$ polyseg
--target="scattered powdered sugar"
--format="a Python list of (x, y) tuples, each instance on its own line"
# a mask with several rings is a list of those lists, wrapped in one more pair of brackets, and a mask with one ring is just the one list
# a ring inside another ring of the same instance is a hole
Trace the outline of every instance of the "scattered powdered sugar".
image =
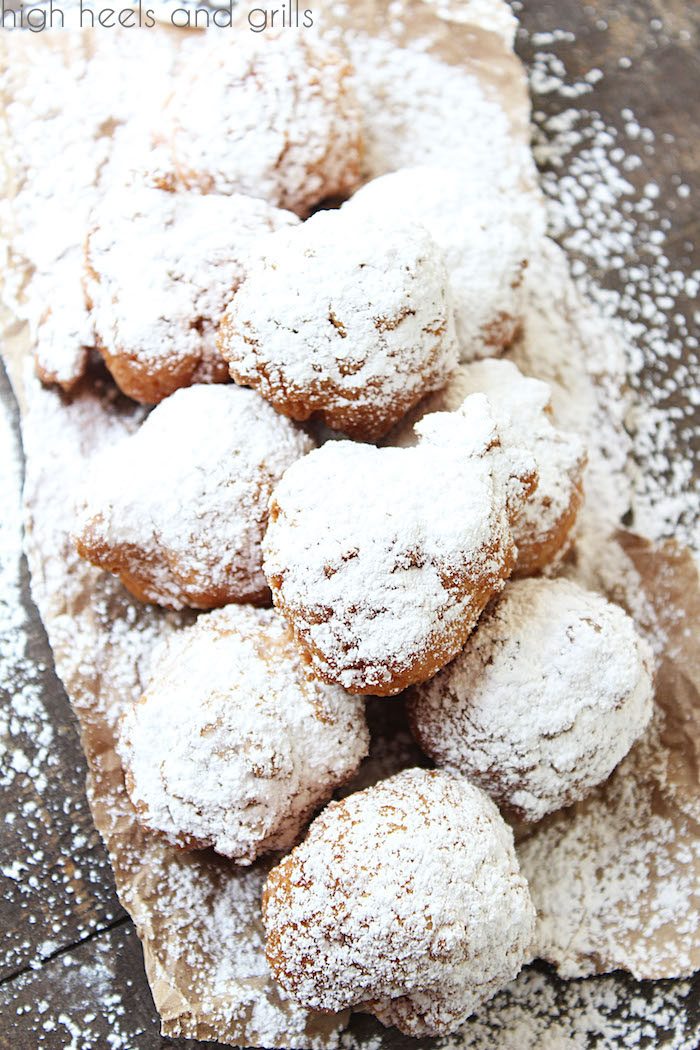
[(86, 936), (113, 920), (120, 908), (111, 888), (111, 874), (84, 797), (84, 773), (72, 718), (51, 665), (51, 654), (31, 605), (28, 576), (22, 557), (21, 461), (14, 418), (9, 405), (9, 388), (0, 374), (0, 491), (3, 497), (0, 524), (0, 784), (2, 818), (0, 822), (0, 961), (5, 991), (9, 991), (12, 977), (28, 968), (32, 973), (67, 944)]
[(475, 164), (452, 168), (432, 166), (405, 168), (373, 180), (360, 189), (343, 208), (356, 218), (363, 215), (375, 221), (393, 217), (399, 220), (416, 211), (416, 202), (420, 202), (419, 220), (427, 229), (443, 252), (448, 271), (454, 307), (460, 358), (466, 360), (498, 353), (511, 341), (520, 324), (523, 309), (522, 276), (534, 243), (542, 235), (543, 215), (527, 195), (500, 188), (490, 163), (481, 169)]
[(440, 1044), (440, 1050), (492, 1050), (496, 1038), (500, 1050), (584, 1050), (594, 1045), (600, 1050), (664, 1046), (669, 1050), (692, 1050), (697, 1036), (688, 1030), (687, 1011), (691, 1003), (691, 987), (687, 982), (667, 983), (655, 990), (648, 984), (623, 983), (619, 975), (585, 981), (553, 982), (549, 974), (528, 970), (481, 1011), (460, 1034)]
[[(31, 624), (22, 600), (20, 566), (22, 550), (21, 465), (16, 437), (11, 427), (9, 412), (0, 414), (0, 490), (3, 494), (3, 513), (0, 519), (0, 701), (0, 788), (3, 794), (4, 826), (2, 830), (3, 849), (0, 864), (0, 884), (4, 901), (15, 901), (16, 908), (26, 908), (38, 883), (33, 870), (42, 857), (40, 834), (44, 829), (43, 799), (57, 759), (52, 753), (55, 736), (53, 726), (42, 700), (42, 668), (36, 666), (29, 653)], [(3, 943), (2, 967), (21, 968), (28, 945)], [(25, 825), (28, 820), (34, 832), (25, 828), (23, 841), (15, 841), (14, 825)], [(20, 802), (18, 815), (11, 806), (15, 795)], [(49, 932), (57, 933), (60, 926)]]
[(328, 426), (371, 440), (384, 435), (423, 394), (442, 385), (457, 362), (452, 309), (442, 255), (425, 228), (410, 221), (370, 218), (343, 210), (319, 212), (298, 228), (280, 231), (262, 244), (246, 281), (231, 303), (221, 327), (220, 346), (236, 381), (254, 386), (281, 411), (301, 420), (317, 414)]
[(270, 493), (288, 466), (314, 446), (311, 438), (250, 391), (233, 385), (213, 386), (202, 384), (178, 391), (155, 408), (137, 432), (107, 447), (88, 472), (74, 526), (79, 551), (89, 560), (123, 576), (128, 586), (143, 598), (172, 608), (216, 606), (230, 601), (269, 600), (260, 547), (266, 526)]
[[(655, 134), (630, 107), (623, 106), (612, 120), (601, 115), (585, 97), (604, 75), (596, 68), (575, 76), (567, 68), (565, 56), (574, 36), (564, 30), (531, 40), (531, 84), (534, 96), (535, 156), (542, 170), (541, 185), (548, 199), (549, 230), (566, 249), (576, 281), (601, 312), (609, 331), (617, 327), (623, 352), (622, 369), (632, 394), (626, 418), (632, 453), (625, 468), (631, 480), (631, 508), (635, 530), (652, 538), (672, 536), (697, 550), (700, 495), (694, 483), (698, 410), (696, 393), (700, 380), (699, 342), (693, 326), (693, 303), (700, 287), (700, 271), (672, 263), (681, 253), (672, 249), (680, 228), (674, 208), (690, 191), (677, 172), (664, 188), (644, 175), (647, 163), (660, 170), (659, 153), (668, 148), (675, 149), (673, 133)], [(661, 18), (652, 21), (644, 31), (665, 45), (669, 39)], [(596, 27), (602, 35), (607, 28), (604, 22)], [(547, 99), (540, 110), (538, 102), (546, 93)]]
[(129, 794), (143, 824), (164, 834), (174, 845), (214, 846), (216, 851), (246, 865), (265, 852), (290, 848), (298, 839), (313, 811), (329, 799), (334, 789), (353, 775), (370, 744), (361, 700), (309, 677), (289, 630), (274, 611), (233, 606), (200, 618), (195, 626), (180, 634), (154, 668), (154, 677), (139, 702), (132, 707), (123, 721), (120, 752), (126, 772)]
[(376, 448), (355, 443), (332, 441), (291, 467), (273, 492), (270, 522), (264, 543), (264, 568), (273, 592), (273, 599), (289, 620), (320, 675), (355, 692), (390, 694), (427, 677), (456, 654), (491, 594), (499, 590), (513, 567), (513, 545), (509, 521), (522, 497), (517, 485), (535, 477), (533, 460), (515, 449), (498, 447), (498, 434), (485, 396), (473, 395), (460, 412), (436, 414), (421, 421), (422, 441), (416, 448)]
[[(8, 414), (0, 416), (0, 437), (3, 453), (0, 459), (0, 490), (4, 493), (3, 514), (0, 520), (0, 686), (4, 701), (0, 715), (0, 755), (2, 759), (1, 786), (6, 789), (19, 774), (29, 775), (39, 795), (46, 783), (54, 732), (41, 698), (40, 667), (35, 666), (28, 654), (30, 623), (22, 603), (20, 576), (20, 561), (22, 553), (22, 514), (20, 494), (21, 478), (21, 461)], [(28, 754), (22, 746), (25, 736), (33, 744)], [(11, 877), (9, 864), (5, 876)], [(20, 871), (23, 865), (18, 861)]]
[[(697, 1028), (687, 1020), (694, 1012), (698, 984), (684, 981), (640, 984), (620, 974), (577, 981), (558, 981), (549, 973), (527, 967), (515, 980), (480, 1009), (458, 1033), (435, 1041), (435, 1050), (535, 1050), (589, 1050), (593, 1045), (600, 1050), (639, 1050), (644, 1047), (663, 1047), (667, 1050), (697, 1050)], [(400, 1047), (399, 1041), (388, 1042), (386, 1032), (368, 1018), (355, 1016), (350, 1031), (342, 1036), (342, 1050), (380, 1050), (384, 1047)]]
[(319, 39), (315, 31), (250, 33), (242, 23), (233, 47), (228, 34), (206, 34), (206, 45), (197, 37), (181, 46), (185, 58), (177, 72), (177, 85), (155, 125), (155, 134), (171, 151), (172, 172), (158, 173), (166, 184), (222, 193), (242, 192), (303, 215), (325, 198), (343, 197), (352, 191), (360, 178), (362, 131), (359, 108), (354, 96), (350, 64), (340, 53)]
[(107, 1050), (132, 1050), (137, 1041), (156, 1021), (152, 1004), (139, 996), (138, 983), (134, 976), (124, 972), (126, 966), (133, 965), (140, 950), (135, 932), (128, 927), (119, 926), (45, 963), (41, 969), (28, 971), (3, 986), (0, 996), (5, 1023), (15, 1026), (36, 1050), (85, 1050), (98, 1046)]
[(421, 745), (439, 766), (468, 777), (519, 818), (533, 822), (589, 793), (592, 787), (606, 779), (645, 729), (652, 715), (652, 660), (648, 645), (636, 634), (632, 620), (620, 608), (564, 579), (533, 578), (512, 582), (487, 614), (458, 657), (429, 682), (416, 688), (409, 704), (409, 717)]
[(487, 796), (464, 780), (441, 772), (410, 769), (326, 808), (312, 825), (306, 838), (269, 876), (263, 904), (269, 962), (281, 984), (303, 1003), (330, 1010), (358, 1004), (409, 1035), (434, 1034), (454, 1028), (515, 975), (528, 956), (534, 925), (534, 912), (524, 880), (520, 876), (510, 831)]
[(134, 184), (106, 191), (91, 217), (92, 228), (87, 243), (87, 290), (98, 344), (121, 389), (142, 402), (157, 402), (177, 388), (195, 381), (223, 380), (227, 373), (216, 346), (216, 333), (222, 314), (246, 275), (248, 256), (258, 237), (298, 221), (294, 215), (242, 194), (224, 195), (177, 194)]

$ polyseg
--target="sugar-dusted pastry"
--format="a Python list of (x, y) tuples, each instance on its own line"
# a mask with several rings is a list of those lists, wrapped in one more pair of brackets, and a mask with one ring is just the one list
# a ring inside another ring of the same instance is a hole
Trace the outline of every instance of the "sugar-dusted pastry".
[(263, 899), (263, 915), (267, 936), (267, 956), (273, 974), (291, 997), (312, 1009), (341, 1010), (352, 1006), (371, 1013), (410, 1036), (445, 1034), (455, 1030), (482, 1004), (513, 978), (529, 958), (535, 914), (526, 883), (520, 873), (510, 830), (487, 795), (464, 780), (440, 771), (410, 769), (328, 806), (313, 823), (305, 839), (269, 875)]
[(316, 416), (328, 426), (360, 439), (375, 440), (387, 432), (424, 394), (442, 386), (457, 363), (452, 310), (442, 255), (423, 227), (409, 222), (364, 221), (333, 210), (318, 213), (301, 226), (269, 237), (222, 321), (219, 344), (235, 381), (255, 387), (279, 412), (301, 421)]
[(109, 192), (93, 217), (93, 227), (87, 239), (85, 288), (100, 349), (108, 367), (122, 391), (139, 402), (156, 403), (180, 387), (200, 382), (222, 382), (229, 377), (216, 347), (216, 332), (221, 316), (245, 276), (247, 255), (259, 236), (296, 222), (296, 217), (250, 197), (169, 193), (155, 188), (130, 186)]
[(308, 31), (250, 33), (246, 28), (233, 39), (228, 33), (212, 34), (204, 59), (200, 49), (194, 46), (180, 69), (175, 88), (165, 107), (156, 137), (165, 146), (166, 161), (156, 176), (165, 188), (183, 187), (203, 192), (244, 193), (305, 216), (322, 200), (345, 197), (356, 187), (361, 174), (362, 142), (361, 112), (352, 87), (353, 69), (345, 56)]
[(52, 280), (38, 299), (44, 306), (31, 332), (36, 374), (43, 384), (57, 386), (67, 393), (74, 391), (86, 374), (95, 337), (82, 286), (84, 270), (84, 255), (82, 245), (78, 244), (51, 265)]
[(127, 788), (142, 825), (165, 836), (174, 845), (186, 848), (208, 847), (245, 865), (267, 851), (287, 849), (296, 842), (314, 811), (329, 799), (335, 788), (349, 780), (367, 753), (369, 741), (362, 700), (310, 677), (287, 628), (275, 611), (232, 606), (198, 618), (197, 624), (175, 636), (141, 699), (123, 717), (120, 749), (125, 770)]
[(275, 603), (286, 616), (320, 676), (357, 693), (389, 695), (430, 677), (460, 650), (489, 598), (501, 589), (516, 561), (510, 522), (537, 479), (533, 459), (515, 448), (502, 449), (486, 397), (474, 394), (457, 413), (435, 413), (419, 422), (420, 442), (416, 448), (384, 448), (332, 440), (289, 469), (274, 490), (264, 548), (264, 567)]
[(509, 190), (505, 192), (474, 170), (433, 166), (401, 169), (373, 180), (360, 189), (344, 207), (359, 219), (360, 215), (373, 219), (415, 215), (428, 230), (444, 253), (453, 297), (460, 357), (465, 361), (500, 353), (513, 339), (520, 327), (523, 307), (523, 275), (531, 251), (532, 225), (532, 201)]
[(415, 444), (416, 435), (412, 425), (426, 413), (456, 410), (470, 394), (481, 392), (488, 396), (503, 439), (530, 448), (537, 464), (538, 484), (513, 524), (513, 533), (518, 549), (515, 575), (522, 576), (537, 572), (563, 555), (570, 546), (578, 513), (583, 501), (583, 474), (586, 462), (586, 449), (578, 437), (555, 427), (551, 420), (551, 394), (549, 386), (542, 381), (523, 376), (515, 364), (506, 360), (486, 360), (458, 366), (442, 390), (425, 399), (389, 439), (391, 443), (404, 446)]
[(270, 597), (261, 566), (261, 542), (267, 523), (270, 492), (287, 467), (313, 447), (311, 439), (294, 424), (280, 416), (253, 392), (234, 386), (199, 385), (176, 392), (153, 410), (139, 430), (104, 452), (94, 464), (84, 485), (75, 534), (79, 555), (117, 575), (136, 598), (173, 608), (209, 608), (233, 602), (264, 602)]
[(409, 719), (419, 745), (442, 767), (465, 775), (521, 820), (534, 821), (583, 797), (595, 786), (607, 778), (645, 729), (652, 714), (652, 656), (648, 645), (636, 632), (632, 620), (620, 607), (566, 579), (533, 578), (511, 582), (497, 601), (488, 609), (460, 655), (429, 682), (415, 689), (409, 701)]

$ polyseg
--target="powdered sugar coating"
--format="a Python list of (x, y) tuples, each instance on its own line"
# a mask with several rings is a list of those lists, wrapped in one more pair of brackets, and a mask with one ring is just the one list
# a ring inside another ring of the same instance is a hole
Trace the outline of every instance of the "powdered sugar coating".
[(220, 331), (220, 348), (236, 381), (256, 387), (280, 412), (300, 420), (317, 415), (329, 426), (370, 441), (385, 434), (424, 394), (442, 386), (457, 362), (452, 309), (442, 255), (423, 226), (405, 221), (370, 221), (337, 211), (319, 212), (298, 228), (280, 231), (267, 239), (247, 279), (225, 314)]
[(360, 189), (344, 207), (355, 216), (400, 218), (408, 214), (417, 214), (444, 254), (454, 303), (457, 335), (461, 360), (466, 361), (498, 353), (511, 342), (520, 325), (523, 309), (522, 278), (536, 235), (542, 232), (533, 220), (533, 206), (529, 198), (509, 188), (500, 188), (494, 181), (492, 171), (468, 166), (451, 168), (427, 166), (407, 167), (375, 179)]
[(527, 959), (534, 928), (534, 909), (514, 852), (512, 833), (488, 797), (464, 780), (439, 771), (410, 769), (329, 806), (313, 823), (305, 840), (269, 874), (263, 904), (268, 959), (275, 976), (292, 997), (313, 1008), (336, 1009), (359, 1005), (411, 1036), (453, 1031), (515, 975)]
[(92, 316), (100, 349), (117, 383), (126, 394), (142, 402), (156, 403), (178, 388), (197, 382), (225, 381), (228, 373), (216, 349), (216, 329), (225, 308), (246, 275), (246, 259), (256, 240), (271, 231), (297, 222), (296, 217), (252, 198), (241, 196), (175, 194), (148, 187), (127, 186), (115, 189), (107, 195), (93, 217), (94, 226), (88, 238), (86, 290), (93, 309)]
[(193, 188), (202, 192), (245, 193), (305, 216), (321, 200), (348, 195), (359, 182), (362, 150), (361, 114), (352, 89), (352, 67), (343, 55), (307, 30), (251, 34), (244, 25), (232, 45), (229, 33), (211, 33), (205, 62), (196, 46), (180, 68), (176, 87), (165, 108), (157, 136), (169, 150), (172, 170), (159, 173), (163, 185)]
[(437, 413), (421, 421), (421, 442), (415, 449), (383, 448), (333, 440), (291, 467), (273, 492), (269, 524), (264, 543), (264, 568), (277, 606), (285, 614), (321, 677), (355, 692), (389, 695), (430, 676), (458, 652), (490, 596), (501, 588), (515, 561), (509, 521), (534, 483), (535, 467), (531, 457), (515, 449), (502, 450), (486, 397), (475, 394), (458, 413)]
[(510, 583), (499, 600), (487, 613), (459, 656), (430, 682), (416, 689), (409, 702), (410, 721), (420, 745), (442, 767), (463, 774), (522, 819), (533, 821), (581, 798), (609, 776), (650, 722), (653, 701), (651, 649), (636, 631), (632, 620), (620, 607), (566, 579), (531, 578)]
[(44, 310), (36, 326), (35, 365), (36, 372), (42, 382), (48, 385), (56, 385), (68, 393), (74, 390), (86, 370), (90, 350), (95, 344), (94, 328), (88, 312), (83, 291), (84, 254), (82, 246), (67, 252), (63, 258), (54, 262), (51, 267), (56, 288), (60, 288), (60, 295), (46, 297)]
[(523, 375), (514, 363), (507, 360), (485, 360), (460, 366), (454, 371), (445, 387), (425, 400), (391, 438), (391, 443), (405, 446), (415, 443), (414, 423), (417, 415), (439, 411), (454, 411), (473, 393), (482, 392), (489, 398), (504, 441), (528, 447), (535, 458), (538, 472), (538, 486), (524, 503), (513, 525), (513, 533), (518, 549), (515, 575), (526, 575), (539, 571), (562, 556), (570, 545), (577, 516), (583, 500), (583, 473), (586, 462), (585, 446), (576, 435), (559, 430), (552, 424), (550, 415), (551, 391), (547, 383)]
[(119, 576), (136, 597), (172, 608), (207, 608), (233, 601), (263, 601), (269, 596), (261, 565), (261, 542), (267, 523), (269, 498), (273, 487), (288, 466), (312, 448), (314, 442), (294, 424), (280, 416), (253, 392), (232, 386), (197, 385), (177, 392), (155, 408), (137, 432), (101, 453), (85, 484), (76, 527), (78, 553)]
[(308, 676), (288, 630), (274, 611), (232, 606), (202, 617), (174, 641), (142, 698), (127, 711), (122, 724), (121, 746), (130, 796), (144, 825), (165, 835), (173, 845), (207, 847), (246, 865), (264, 852), (289, 848), (297, 839), (311, 813), (329, 798), (335, 787), (349, 779), (367, 753), (369, 742), (362, 701)]

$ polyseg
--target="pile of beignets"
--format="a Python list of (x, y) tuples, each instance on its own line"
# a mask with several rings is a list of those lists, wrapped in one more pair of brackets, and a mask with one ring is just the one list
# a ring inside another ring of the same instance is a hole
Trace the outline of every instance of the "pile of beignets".
[[(466, 171), (419, 167), (381, 176), (361, 188), (363, 123), (346, 57), (325, 43), (289, 33), (246, 37), (183, 73), (133, 185), (109, 187), (86, 243), (85, 290), (103, 360), (123, 394), (154, 407), (138, 430), (95, 460), (76, 503), (75, 543), (80, 556), (118, 577), (138, 600), (204, 612), (174, 636), (142, 697), (122, 718), (120, 745), (127, 789), (140, 823), (179, 849), (212, 848), (240, 866), (277, 852), (262, 901), (269, 966), (286, 994), (311, 1009), (363, 1009), (410, 1035), (450, 1033), (531, 960), (535, 913), (507, 819), (532, 822), (583, 797), (607, 777), (646, 728), (652, 713), (652, 656), (626, 612), (557, 573), (571, 544), (582, 499), (586, 452), (579, 438), (556, 427), (548, 386), (500, 358), (520, 328), (527, 238), (507, 194)], [(371, 748), (363, 698), (401, 696), (413, 735), (435, 767), (406, 769), (358, 792), (347, 789)], [(211, 142), (197, 118), (203, 107), (216, 107), (222, 133)]]

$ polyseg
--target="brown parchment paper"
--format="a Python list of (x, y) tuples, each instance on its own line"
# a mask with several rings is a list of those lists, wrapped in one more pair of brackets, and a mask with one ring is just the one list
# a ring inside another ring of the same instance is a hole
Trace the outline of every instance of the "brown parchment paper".
[[(3, 352), (21, 408), (26, 468), (27, 548), (34, 594), (54, 652), (56, 667), (79, 718), (89, 769), (88, 793), (96, 825), (107, 844), (120, 898), (134, 920), (143, 945), (147, 972), (165, 1034), (251, 1046), (312, 1048), (336, 1045), (347, 1017), (315, 1015), (288, 1002), (270, 979), (264, 959), (259, 901), (266, 865), (241, 870), (209, 853), (179, 854), (139, 829), (124, 790), (114, 737), (121, 709), (141, 692), (162, 642), (192, 619), (137, 604), (111, 578), (76, 559), (70, 539), (71, 498), (91, 456), (138, 425), (143, 411), (120, 397), (99, 370), (90, 370), (70, 316), (58, 336), (72, 344), (67, 366), (73, 391), (69, 397), (41, 386), (33, 376), (32, 352), (41, 348), (45, 298), (52, 302), (74, 278), (88, 209), (99, 200), (101, 174), (114, 151), (137, 142), (139, 121), (158, 105), (159, 92), (176, 73), (179, 47), (191, 34), (162, 30), (20, 34), (2, 40), (5, 192), (2, 215), (6, 255), (4, 282), (16, 307), (3, 326)], [(386, 158), (413, 150), (418, 159), (431, 144), (414, 131), (409, 93), (383, 99), (385, 88), (367, 42), (383, 40), (464, 71), (507, 117), (514, 185), (532, 197), (533, 229), (540, 209), (528, 147), (528, 105), (524, 75), (510, 48), (511, 22), (504, 5), (479, 2), (449, 6), (409, 0), (401, 5), (363, 0), (359, 3), (323, 8), (323, 31), (350, 46), (368, 111), (368, 178), (391, 166)], [(593, 806), (592, 823), (618, 832), (619, 801), (608, 785), (592, 799), (539, 828), (519, 847), (540, 910), (539, 953), (572, 974), (624, 966), (641, 976), (676, 976), (698, 966), (697, 933), (678, 925), (687, 901), (670, 908), (661, 900), (669, 869), (654, 871), (653, 850), (645, 853), (649, 892), (643, 900), (606, 901), (607, 876), (593, 847), (577, 898), (571, 896), (581, 852), (572, 845)], [(692, 845), (697, 801), (697, 674), (693, 646), (670, 611), (690, 608), (691, 568), (684, 555), (669, 549), (652, 549), (628, 535), (619, 541), (653, 597), (668, 588), (659, 617), (669, 638), (659, 680), (660, 714), (652, 743), (644, 741), (613, 778), (623, 794), (638, 798), (649, 785), (649, 805), (637, 822), (640, 836), (653, 843), (653, 814), (674, 820), (680, 847), (664, 864), (697, 864)], [(73, 220), (62, 241), (41, 255), (35, 245), (54, 208), (68, 209)], [(75, 170), (74, 184), (51, 194), (38, 175), (53, 160), (62, 174)], [(413, 760), (410, 748), (388, 756), (383, 739), (381, 762), (383, 771)], [(623, 921), (624, 938), (609, 923), (611, 906), (618, 919), (634, 907), (634, 918)], [(393, 120), (374, 125), (370, 119), (384, 105), (391, 107)], [(23, 137), (18, 128), (34, 120), (34, 134)], [(148, 68), (152, 90), (144, 93), (144, 69)], [(74, 109), (68, 120), (56, 97)], [(63, 162), (56, 152), (60, 141), (69, 160)]]

